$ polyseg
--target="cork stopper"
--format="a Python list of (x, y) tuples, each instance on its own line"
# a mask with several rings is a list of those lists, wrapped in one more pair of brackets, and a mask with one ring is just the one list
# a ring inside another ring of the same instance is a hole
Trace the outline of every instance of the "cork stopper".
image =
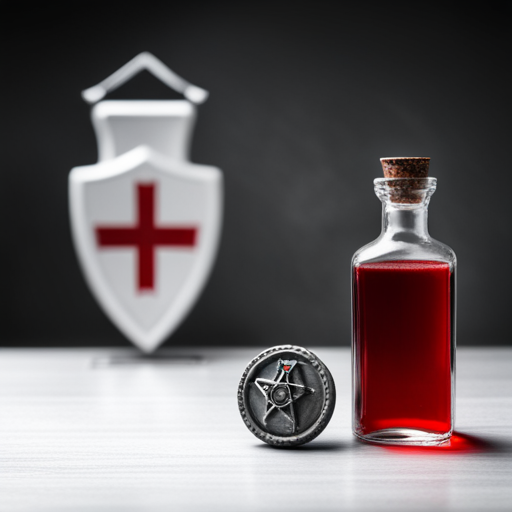
[(409, 204), (420, 203), (422, 200), (422, 196), (418, 191), (424, 187), (424, 182), (422, 179), (428, 177), (430, 157), (390, 157), (386, 158), (380, 158), (385, 178), (409, 178), (402, 180), (398, 180), (395, 182), (389, 181), (388, 186), (393, 189), (390, 195), (391, 201), (395, 203)]
[(428, 177), (430, 157), (393, 157), (389, 158), (380, 158), (385, 178), (424, 178)]

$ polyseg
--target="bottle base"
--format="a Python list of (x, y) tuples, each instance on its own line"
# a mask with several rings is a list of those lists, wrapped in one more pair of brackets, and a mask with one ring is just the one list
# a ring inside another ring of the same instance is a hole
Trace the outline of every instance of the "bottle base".
[(447, 442), (451, 438), (452, 432), (440, 433), (436, 433), (405, 428), (390, 428), (376, 431), (364, 435), (354, 431), (355, 436), (364, 441), (372, 443), (392, 445), (424, 446), (437, 445)]

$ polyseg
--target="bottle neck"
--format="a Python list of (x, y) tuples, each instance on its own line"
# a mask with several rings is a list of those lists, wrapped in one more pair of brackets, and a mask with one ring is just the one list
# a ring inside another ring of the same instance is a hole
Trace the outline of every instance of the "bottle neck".
[(431, 238), (428, 232), (428, 205), (424, 204), (411, 208), (398, 207), (392, 203), (387, 202), (383, 203), (382, 218), (382, 230), (381, 237), (390, 238), (394, 240), (409, 241)]

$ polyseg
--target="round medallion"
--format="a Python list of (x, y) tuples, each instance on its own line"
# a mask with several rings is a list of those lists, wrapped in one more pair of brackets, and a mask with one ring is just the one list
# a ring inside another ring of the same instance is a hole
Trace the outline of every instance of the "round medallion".
[(245, 424), (254, 435), (269, 444), (276, 446), (297, 446), (308, 442), (317, 437), (326, 427), (332, 416), (335, 404), (335, 386), (330, 372), (321, 360), (309, 350), (298, 346), (286, 345), (271, 348), (261, 353), (250, 362), (242, 376), (238, 389), (238, 403), (240, 412)]

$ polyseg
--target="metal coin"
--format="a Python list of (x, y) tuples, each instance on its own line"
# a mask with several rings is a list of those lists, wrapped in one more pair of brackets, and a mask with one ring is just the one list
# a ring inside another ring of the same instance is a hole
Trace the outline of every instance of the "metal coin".
[(269, 348), (253, 359), (244, 371), (238, 389), (238, 405), (244, 423), (254, 435), (270, 445), (283, 447), (296, 446), (306, 443), (317, 437), (325, 429), (331, 418), (334, 410), (336, 397), (334, 381), (328, 369), (317, 356), (307, 349), (298, 346), (286, 345)]

